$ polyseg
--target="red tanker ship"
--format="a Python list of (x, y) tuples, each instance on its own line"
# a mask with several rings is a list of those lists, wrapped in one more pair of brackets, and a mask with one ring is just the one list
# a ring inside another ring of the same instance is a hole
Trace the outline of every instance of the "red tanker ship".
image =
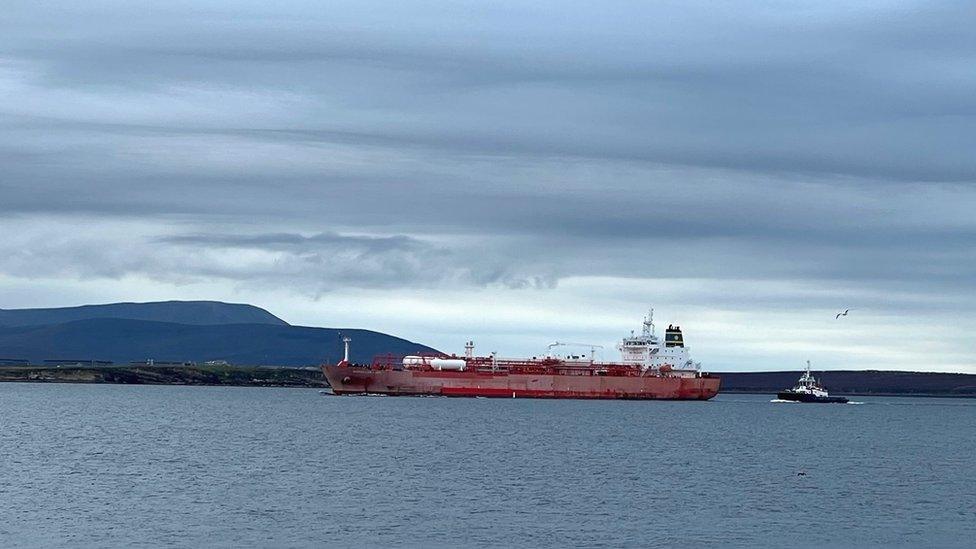
[[(700, 365), (689, 358), (680, 327), (668, 326), (663, 347), (654, 332), (652, 309), (644, 320), (642, 334), (624, 338), (617, 347), (621, 353), (621, 362), (598, 362), (593, 355), (599, 346), (555, 342), (550, 345), (546, 356), (521, 359), (499, 358), (493, 353), (488, 356), (475, 356), (473, 342), (467, 342), (463, 358), (454, 355), (418, 356), (379, 356), (369, 365), (352, 364), (349, 360), (349, 338), (345, 338), (345, 359), (335, 365), (323, 365), (323, 372), (335, 394), (431, 395), (468, 397), (532, 398), (708, 400), (718, 393), (721, 379), (701, 371)], [(590, 347), (590, 353), (556, 356), (552, 350), (567, 346)]]

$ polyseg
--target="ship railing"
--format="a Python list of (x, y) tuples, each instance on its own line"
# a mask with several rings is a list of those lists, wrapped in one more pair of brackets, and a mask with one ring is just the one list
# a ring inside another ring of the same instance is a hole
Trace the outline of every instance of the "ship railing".
[[(616, 377), (625, 376), (640, 376), (642, 372), (631, 365), (565, 361), (553, 358), (520, 360), (520, 359), (503, 359), (487, 357), (475, 357), (466, 359), (468, 370), (483, 373), (510, 373), (588, 375), (603, 375)], [(382, 354), (376, 356), (368, 367), (373, 370), (399, 370), (403, 369), (418, 370), (434, 370), (429, 364), (414, 364), (404, 365), (404, 357), (409, 356), (417, 356), (425, 358), (461, 358), (453, 355), (437, 354), (420, 355)]]
[[(414, 354), (410, 355), (394, 354), (383, 354), (374, 356), (373, 360), (370, 366), (371, 370), (400, 369), (405, 368), (404, 363), (404, 359), (408, 356), (417, 356), (425, 359), (444, 358), (459, 358), (453, 355), (448, 355), (441, 353), (431, 353), (429, 354)], [(410, 364), (409, 369), (423, 369), (432, 370), (433, 368), (428, 365), (420, 364)]]
[(377, 370), (389, 369), (402, 367), (404, 355), (388, 354), (374, 356), (370, 369)]
[(618, 377), (623, 376), (640, 376), (639, 369), (629, 366), (612, 364), (567, 362), (556, 359), (547, 359), (542, 361), (534, 360), (501, 359), (494, 362), (487, 360), (472, 365), (472, 369), (479, 372), (517, 373), (522, 374), (563, 375), (602, 375)]

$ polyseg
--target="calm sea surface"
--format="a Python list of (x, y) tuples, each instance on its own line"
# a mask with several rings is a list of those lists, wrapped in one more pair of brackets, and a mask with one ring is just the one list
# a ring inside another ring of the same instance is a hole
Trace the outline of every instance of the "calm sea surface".
[(581, 547), (611, 546), (975, 546), (976, 542), (976, 400), (861, 397), (862, 405), (770, 404), (770, 396), (722, 395), (710, 402), (611, 402), (321, 396), (317, 390), (41, 384), (0, 384), (0, 547), (159, 546), (194, 547), (422, 546)]

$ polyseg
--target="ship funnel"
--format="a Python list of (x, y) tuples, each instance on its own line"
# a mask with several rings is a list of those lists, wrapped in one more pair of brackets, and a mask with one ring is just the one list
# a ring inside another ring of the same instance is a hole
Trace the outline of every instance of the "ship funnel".
[(665, 336), (666, 347), (684, 347), (683, 336), (680, 327), (669, 325), (666, 331), (666, 338)]

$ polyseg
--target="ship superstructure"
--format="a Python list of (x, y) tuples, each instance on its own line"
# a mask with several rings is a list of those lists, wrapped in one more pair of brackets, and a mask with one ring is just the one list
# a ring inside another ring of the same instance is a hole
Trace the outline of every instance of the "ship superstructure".
[(669, 371), (674, 375), (693, 377), (700, 371), (700, 363), (692, 361), (689, 355), (689, 348), (685, 346), (682, 332), (680, 326), (669, 325), (665, 333), (664, 347), (656, 335), (652, 308), (642, 322), (642, 333), (636, 336), (632, 331), (630, 336), (623, 338), (617, 346), (621, 354), (622, 362), (645, 370), (658, 371), (662, 369)]
[(487, 356), (476, 356), (473, 341), (466, 342), (464, 355), (398, 356), (388, 355), (376, 357), (370, 365), (353, 365), (348, 358), (349, 339), (345, 338), (346, 356), (339, 364), (323, 366), (323, 371), (335, 394), (360, 394), (470, 396), (520, 398), (684, 399), (708, 400), (718, 393), (720, 378), (701, 372), (700, 365), (689, 358), (680, 327), (668, 326), (663, 347), (655, 333), (652, 310), (644, 320), (642, 334), (623, 338), (618, 347), (622, 357), (619, 362), (600, 362), (594, 357), (597, 345), (586, 345), (591, 352), (557, 357), (552, 350), (557, 347), (580, 344), (552, 343), (546, 356), (527, 358), (502, 358), (493, 353)]

